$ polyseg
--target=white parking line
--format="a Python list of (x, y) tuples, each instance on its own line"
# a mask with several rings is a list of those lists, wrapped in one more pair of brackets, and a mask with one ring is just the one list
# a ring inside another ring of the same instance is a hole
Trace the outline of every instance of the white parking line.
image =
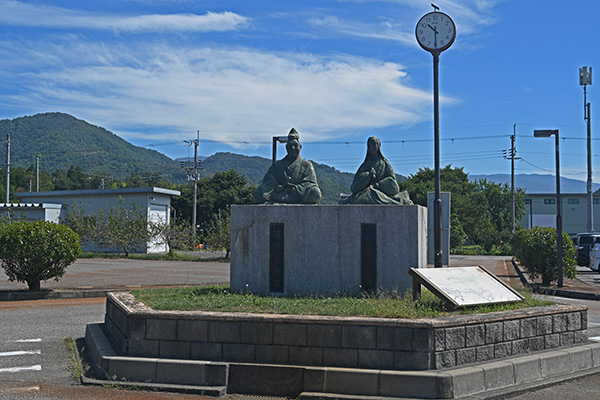
[(18, 356), (25, 355), (39, 355), (41, 354), (41, 350), (35, 350), (31, 351), (18, 351), (4, 352), (0, 352), (0, 357)]
[(25, 339), (15, 340), (12, 342), (21, 343), (33, 343), (40, 342), (43, 340), (40, 338), (36, 338), (34, 339)]
[(20, 367), (6, 368), (0, 369), (0, 373), (8, 372), (9, 373), (14, 373), (24, 371), (41, 371), (43, 366), (39, 365), (34, 365), (32, 366), (24, 367)]
[(600, 336), (597, 336), (593, 337), (589, 337), (588, 339), (592, 341), (600, 342)]

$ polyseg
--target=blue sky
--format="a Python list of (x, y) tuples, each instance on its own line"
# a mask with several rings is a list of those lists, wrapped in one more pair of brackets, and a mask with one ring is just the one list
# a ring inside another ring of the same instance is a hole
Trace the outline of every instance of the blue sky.
[[(413, 32), (420, 16), (433, 10), (429, 0), (242, 0), (170, 1), (152, 0), (28, 1), (0, 0), (0, 118), (8, 119), (45, 112), (63, 112), (110, 130), (136, 145), (155, 149), (173, 158), (193, 156), (193, 149), (183, 143), (200, 133), (200, 154), (207, 156), (221, 150), (270, 158), (272, 136), (284, 135), (294, 126), (301, 134), (303, 157), (354, 173), (364, 158), (367, 138), (374, 134), (382, 139), (382, 150), (398, 174), (411, 175), (423, 167), (433, 168), (432, 56), (417, 45)], [(533, 129), (560, 129), (561, 175), (586, 180), (586, 133), (583, 115), (583, 90), (577, 77), (580, 66), (598, 66), (600, 33), (593, 19), (600, 15), (600, 3), (592, 0), (565, 1), (553, 0), (439, 0), (435, 3), (456, 21), (457, 41), (440, 57), (441, 123), (441, 163), (461, 167), (471, 174), (510, 173), (510, 162), (502, 157), (516, 123), (517, 173), (555, 174), (554, 139), (533, 138)], [(600, 182), (600, 146), (593, 140), (594, 181)], [(588, 98), (593, 112), (600, 83), (588, 87)]]

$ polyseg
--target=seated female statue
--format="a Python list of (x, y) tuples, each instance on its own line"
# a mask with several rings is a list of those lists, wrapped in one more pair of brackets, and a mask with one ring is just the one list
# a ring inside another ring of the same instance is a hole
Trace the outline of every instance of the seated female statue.
[(340, 203), (347, 204), (413, 204), (406, 191), (400, 192), (393, 169), (390, 163), (381, 153), (381, 142), (378, 137), (372, 136), (367, 140), (367, 156), (355, 175), (351, 187), (352, 195)]

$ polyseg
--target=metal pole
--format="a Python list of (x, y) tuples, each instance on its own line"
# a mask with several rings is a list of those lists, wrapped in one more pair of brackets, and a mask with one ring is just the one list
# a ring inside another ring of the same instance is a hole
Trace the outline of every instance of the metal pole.
[(594, 232), (593, 202), (593, 194), (592, 171), (592, 149), (591, 126), (591, 106), (590, 102), (585, 104), (586, 110), (587, 132), (587, 189), (588, 211), (588, 215), (587, 232)]
[(513, 129), (514, 133), (511, 137), (511, 233), (515, 234), (515, 170), (514, 166), (515, 156), (515, 150), (516, 128), (516, 124), (514, 124)]
[(557, 214), (556, 219), (557, 241), (557, 261), (558, 283), (558, 287), (563, 287), (563, 270), (562, 255), (563, 251), (562, 246), (562, 225), (561, 204), (560, 183), (559, 138), (559, 130), (554, 130), (555, 138), (556, 166), (556, 194)]
[(40, 159), (39, 155), (36, 155), (35, 159), (36, 163), (36, 192), (39, 192), (40, 188), (39, 171), (39, 167)]
[(194, 142), (194, 167), (193, 174), (194, 188), (193, 201), (192, 228), (194, 235), (196, 234), (197, 214), (197, 183), (198, 177), (197, 160), (197, 156), (199, 140), (199, 130), (197, 130), (197, 138)]
[(6, 166), (6, 190), (5, 203), (9, 203), (10, 181), (10, 135), (8, 132), (7, 137), (7, 145)]
[(440, 146), (439, 123), (439, 52), (433, 52), (434, 94), (434, 146), (435, 169), (435, 192), (434, 215), (434, 265), (437, 269), (443, 266), (442, 239), (442, 202), (440, 197), (441, 187), (440, 158)]

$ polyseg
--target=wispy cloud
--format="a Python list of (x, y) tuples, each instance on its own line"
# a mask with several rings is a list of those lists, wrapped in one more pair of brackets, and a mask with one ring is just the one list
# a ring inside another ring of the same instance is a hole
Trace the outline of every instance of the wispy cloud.
[(158, 14), (136, 15), (132, 16), (95, 13), (37, 4), (30, 4), (17, 1), (5, 0), (0, 0), (0, 24), (12, 26), (27, 26), (84, 29), (97, 29), (112, 30), (122, 32), (149, 32), (176, 31), (195, 32), (226, 31), (240, 29), (249, 23), (249, 18), (230, 12), (215, 13), (211, 12), (202, 15), (190, 14)]
[[(416, 45), (414, 38), (414, 25), (423, 14), (434, 10), (425, 2), (417, 2), (413, 0), (337, 0), (341, 3), (367, 3), (372, 4), (374, 10), (379, 10), (381, 14), (370, 23), (364, 19), (360, 22), (342, 18), (333, 15), (322, 17), (312, 18), (309, 22), (313, 25), (328, 29), (332, 32), (349, 36), (364, 37), (376, 39), (394, 40), (412, 46)], [(435, 4), (444, 12), (451, 16), (457, 25), (457, 31), (461, 35), (468, 35), (480, 33), (482, 29), (498, 22), (493, 13), (494, 9), (498, 4), (500, 0), (436, 0)], [(466, 49), (470, 49), (474, 46), (464, 42)], [(414, 24), (406, 22), (414, 20)]]
[(414, 33), (397, 29), (397, 28), (389, 18), (381, 18), (377, 23), (372, 25), (354, 21), (347, 21), (335, 16), (328, 16), (326, 17), (313, 17), (308, 21), (312, 26), (328, 30), (336, 33), (340, 35), (376, 39), (382, 39), (401, 42), (407, 45), (416, 45), (414, 38)]
[[(431, 102), (431, 93), (408, 86), (406, 73), (402, 65), (361, 58), (337, 58), (295, 53), (272, 53), (245, 48), (195, 48), (173, 47), (167, 44), (114, 45), (70, 42), (59, 43), (53, 42), (10, 49), (10, 43), (0, 43), (0, 54), (20, 53), (20, 58), (13, 60), (12, 76), (20, 82), (17, 93), (5, 98), (7, 104), (34, 112), (59, 110), (110, 128), (131, 138), (131, 132), (151, 127), (154, 132), (163, 132), (156, 139), (181, 139), (181, 135), (201, 129), (204, 137), (223, 141), (263, 140), (274, 133), (285, 131), (294, 126), (306, 133), (304, 137), (311, 140), (323, 140), (338, 132), (355, 131), (359, 129), (416, 123), (428, 119)], [(45, 65), (69, 66), (43, 69), (33, 73), (29, 67), (39, 62)], [(19, 68), (30, 72), (18, 74)]]

